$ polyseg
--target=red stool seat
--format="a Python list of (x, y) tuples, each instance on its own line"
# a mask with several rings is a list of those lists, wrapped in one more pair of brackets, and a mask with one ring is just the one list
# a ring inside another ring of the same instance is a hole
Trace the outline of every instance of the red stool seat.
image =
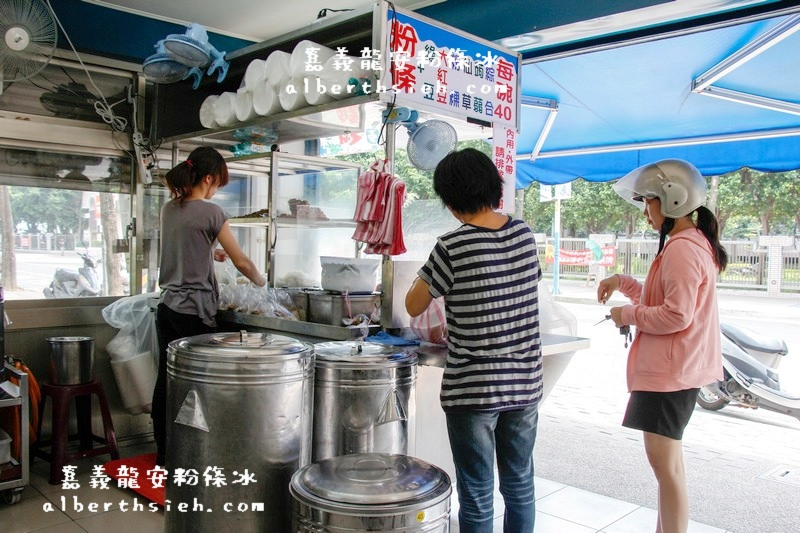
[[(39, 407), (39, 426), (37, 430), (37, 442), (34, 448), (34, 456), (51, 462), (49, 482), (53, 484), (60, 484), (63, 478), (63, 467), (78, 459), (106, 454), (110, 454), (112, 459), (120, 459), (112, 420), (102, 384), (98, 379), (87, 383), (76, 385), (56, 385), (45, 383), (41, 385), (42, 398)], [(91, 422), (92, 394), (98, 397), (103, 424), (104, 438), (93, 434)], [(52, 399), (52, 439), (45, 441), (41, 440), (41, 429), (45, 406), (48, 398)], [(77, 435), (69, 435), (69, 417), (70, 405), (74, 399), (78, 431)], [(78, 451), (68, 451), (69, 440), (79, 440)], [(50, 452), (40, 449), (49, 444)], [(102, 444), (94, 448), (95, 442)]]

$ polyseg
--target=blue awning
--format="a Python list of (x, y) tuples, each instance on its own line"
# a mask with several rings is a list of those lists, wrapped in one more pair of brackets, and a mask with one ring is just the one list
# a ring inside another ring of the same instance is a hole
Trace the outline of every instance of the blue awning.
[[(683, 158), (695, 164), (705, 176), (725, 173), (745, 166), (764, 171), (784, 171), (800, 168), (800, 30), (800, 17), (792, 15), (524, 65), (522, 72), (522, 94), (540, 100), (551, 100), (557, 104), (557, 112), (548, 133), (546, 126), (550, 111), (545, 108), (523, 106), (518, 147), (517, 184), (521, 189), (536, 181), (547, 184), (564, 183), (580, 177), (590, 181), (605, 181), (618, 178), (639, 165), (665, 158)], [(720, 70), (719, 75), (710, 69), (744, 49), (753, 53), (746, 61), (729, 61), (735, 68)], [(695, 84), (703, 89), (704, 73), (714, 77), (704, 92), (737, 100), (723, 99), (692, 91)], [(532, 162), (529, 157), (544, 131), (546, 135), (540, 150)]]

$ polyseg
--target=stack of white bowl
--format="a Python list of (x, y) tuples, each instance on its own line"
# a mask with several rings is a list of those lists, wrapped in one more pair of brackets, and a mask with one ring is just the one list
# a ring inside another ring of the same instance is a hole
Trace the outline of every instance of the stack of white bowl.
[[(296, 45), (291, 54), (278, 50), (271, 52), (266, 59), (254, 59), (248, 64), (242, 84), (236, 92), (228, 91), (218, 95), (209, 95), (200, 107), (200, 121), (204, 128), (213, 128), (250, 120), (258, 116), (266, 116), (282, 111), (292, 111), (308, 105), (316, 105), (353, 95), (353, 91), (348, 91), (348, 80), (368, 77), (368, 72), (360, 68), (360, 59), (353, 57), (336, 55), (336, 51), (308, 40), (303, 40)], [(330, 89), (336, 85), (336, 93)]]

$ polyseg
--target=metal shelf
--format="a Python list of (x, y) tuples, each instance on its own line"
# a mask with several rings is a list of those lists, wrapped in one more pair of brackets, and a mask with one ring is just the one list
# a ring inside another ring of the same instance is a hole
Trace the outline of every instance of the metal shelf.
[[(163, 139), (165, 142), (186, 141), (188, 145), (197, 146), (208, 145), (218, 148), (223, 148), (241, 143), (244, 136), (242, 132), (251, 129), (267, 129), (277, 136), (276, 144), (340, 135), (346, 132), (363, 131), (366, 113), (362, 105), (378, 101), (379, 94), (370, 94), (337, 100), (320, 105), (304, 107), (293, 111), (283, 112), (221, 127), (190, 132)], [(352, 106), (359, 115), (359, 124), (343, 124), (332, 112)], [(269, 157), (269, 153), (259, 153), (230, 159), (241, 160)]]
[(348, 219), (308, 220), (289, 218), (283, 218), (279, 217), (274, 220), (277, 227), (316, 228), (356, 228), (356, 222), (352, 220)]
[(22, 491), (29, 481), (29, 405), (28, 401), (29, 385), (28, 381), (29, 377), (27, 373), (19, 370), (10, 364), (3, 362), (6, 372), (18, 380), (19, 385), (15, 385), (8, 380), (1, 382), (0, 409), (20, 405), (20, 456), (18, 461), (13, 457), (11, 462), (0, 466), (0, 491), (9, 491), (5, 496), (6, 501), (10, 503), (16, 503), (20, 501)]
[(229, 218), (228, 221), (231, 226), (237, 227), (248, 226), (265, 227), (269, 225), (270, 221), (268, 217), (240, 217), (236, 218)]

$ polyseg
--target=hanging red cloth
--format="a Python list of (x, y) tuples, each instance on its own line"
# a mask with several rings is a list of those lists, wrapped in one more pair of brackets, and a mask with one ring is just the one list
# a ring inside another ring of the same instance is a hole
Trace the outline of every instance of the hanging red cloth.
[(356, 207), (353, 219), (358, 223), (352, 237), (356, 241), (366, 243), (365, 252), (374, 254), (397, 255), (407, 251), (403, 241), (402, 222), (402, 207), (405, 201), (405, 182), (385, 171), (388, 161), (375, 161), (358, 179), (358, 186)]

